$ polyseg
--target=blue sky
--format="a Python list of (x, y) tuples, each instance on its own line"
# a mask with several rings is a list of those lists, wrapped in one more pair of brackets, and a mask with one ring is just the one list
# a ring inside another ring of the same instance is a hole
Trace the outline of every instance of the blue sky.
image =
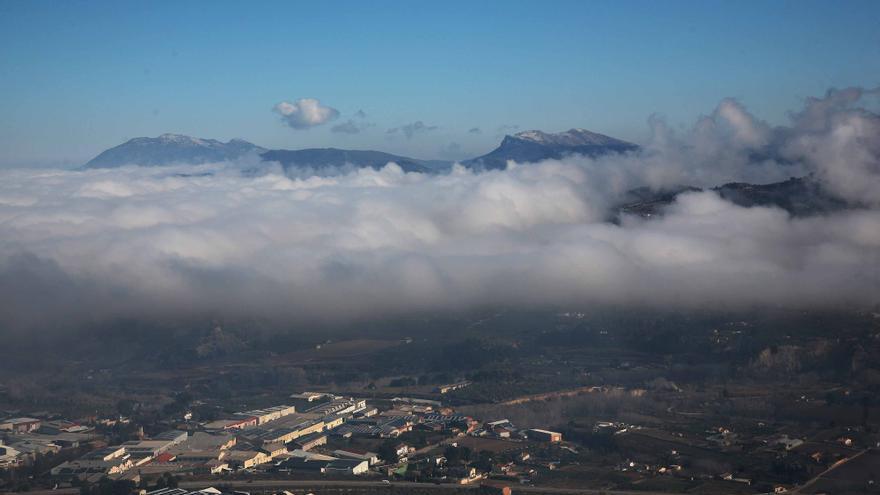
[[(880, 85), (880, 2), (745, 1), (649, 2), (552, 1), (536, 2), (82, 2), (0, 1), (0, 15), (0, 165), (76, 165), (129, 138), (172, 132), (226, 140), (237, 136), (273, 149), (315, 147), (369, 148), (426, 158), (478, 155), (496, 146), (502, 125), (556, 131), (578, 126), (638, 142), (647, 135), (646, 118), (654, 112), (663, 115), (674, 125), (689, 125), (725, 97), (736, 97), (759, 117), (778, 123), (806, 97), (824, 93), (830, 87)], [(336, 122), (298, 131), (283, 124), (273, 105), (307, 96), (340, 111)], [(331, 127), (352, 118), (359, 109), (367, 115), (358, 122), (374, 124), (357, 134), (333, 133)], [(386, 130), (418, 121), (436, 129), (406, 138), (402, 133), (388, 134)]]

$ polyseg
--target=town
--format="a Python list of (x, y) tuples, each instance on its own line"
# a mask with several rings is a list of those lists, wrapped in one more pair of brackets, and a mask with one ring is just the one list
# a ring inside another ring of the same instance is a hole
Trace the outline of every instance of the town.
[[(126, 417), (85, 418), (74, 421), (55, 418), (16, 417), (0, 421), (0, 468), (13, 470), (48, 458), (65, 459), (48, 470), (55, 486), (85, 487), (105, 481), (125, 481), (140, 487), (158, 486), (190, 477), (197, 479), (233, 477), (242, 474), (264, 475), (323, 476), (334, 478), (357, 476), (385, 480), (397, 479), (438, 483), (469, 484), (496, 477), (515, 484), (529, 484), (540, 470), (552, 470), (562, 462), (563, 453), (576, 451), (563, 441), (562, 433), (541, 429), (519, 429), (506, 418), (483, 422), (459, 413), (435, 400), (401, 397), (375, 402), (327, 393), (304, 392), (292, 394), (286, 404), (244, 411), (208, 422), (193, 421), (191, 411), (166, 421), (171, 429), (150, 434)], [(109, 442), (114, 427), (133, 426), (133, 438), (120, 443)], [(467, 381), (438, 387), (438, 394), (467, 386)]]
[(0, 0), (0, 495), (880, 495), (880, 0), (730, 0), (228, 1)]
[[(873, 313), (752, 315), (617, 315), (568, 311), (550, 314), (501, 313), (437, 325), (443, 332), (400, 325), (333, 336), (298, 334), (296, 340), (281, 340), (278, 332), (261, 335), (244, 326), (212, 324), (203, 330), (133, 332), (122, 341), (109, 337), (99, 342), (69, 340), (66, 353), (46, 353), (48, 365), (32, 368), (10, 351), (0, 381), (0, 491), (43, 491), (87, 495), (119, 495), (177, 488), (175, 495), (214, 488), (223, 492), (349, 493), (496, 490), (530, 493), (643, 493), (656, 494), (861, 493), (877, 491), (874, 466), (880, 465), (880, 405), (873, 398), (880, 376), (874, 356), (880, 355), (880, 317)], [(821, 330), (832, 317), (841, 329), (832, 339)], [(103, 355), (98, 368), (95, 361), (76, 356)], [(100, 344), (99, 350), (77, 347)]]

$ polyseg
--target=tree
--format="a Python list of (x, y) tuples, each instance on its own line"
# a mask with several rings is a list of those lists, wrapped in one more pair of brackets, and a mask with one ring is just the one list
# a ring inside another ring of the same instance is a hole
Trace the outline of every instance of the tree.
[(446, 447), (444, 451), (444, 456), (450, 464), (454, 464), (463, 461), (469, 461), (471, 457), (471, 450), (467, 447), (456, 447), (451, 445)]
[(389, 383), (389, 387), (403, 387), (416, 385), (416, 381), (409, 377), (403, 377), (399, 378), (392, 379)]
[(396, 446), (397, 442), (393, 439), (388, 439), (379, 446), (378, 451), (379, 458), (387, 463), (396, 463), (399, 459), (397, 455), (397, 451)]
[(122, 416), (130, 417), (133, 414), (138, 405), (136, 401), (129, 399), (120, 399), (117, 404), (117, 412)]
[(493, 460), (492, 453), (484, 450), (479, 452), (475, 460), (470, 465), (475, 468), (480, 472), (491, 472), (493, 467)]
[(85, 482), (80, 486), (80, 495), (129, 495), (135, 491), (136, 486), (134, 482), (130, 480), (114, 480), (104, 477), (95, 485), (91, 485)]

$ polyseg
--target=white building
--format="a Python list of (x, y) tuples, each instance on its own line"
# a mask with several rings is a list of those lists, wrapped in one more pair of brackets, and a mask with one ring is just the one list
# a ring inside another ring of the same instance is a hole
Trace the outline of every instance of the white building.
[(0, 468), (7, 468), (14, 467), (18, 465), (20, 461), (19, 457), (21, 453), (17, 450), (9, 446), (0, 443)]

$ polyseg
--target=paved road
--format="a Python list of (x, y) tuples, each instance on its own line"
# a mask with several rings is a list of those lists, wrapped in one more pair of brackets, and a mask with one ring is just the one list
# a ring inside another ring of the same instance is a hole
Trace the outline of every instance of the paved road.
[(80, 493), (79, 488), (60, 488), (55, 490), (33, 490), (25, 493), (29, 495), (71, 495)]
[[(422, 483), (395, 481), (388, 484), (381, 481), (366, 480), (360, 481), (334, 480), (265, 480), (241, 481), (207, 480), (200, 482), (188, 481), (179, 483), (180, 488), (197, 489), (212, 485), (223, 485), (241, 489), (245, 491), (269, 489), (279, 490), (288, 489), (292, 491), (304, 488), (313, 490), (347, 488), (363, 488), (390, 487), (399, 489), (412, 488), (441, 491), (479, 489), (479, 483), (468, 485)], [(515, 493), (539, 493), (581, 495), (596, 495), (600, 494), (617, 495), (673, 495), (667, 492), (602, 490), (557, 488), (510, 485)]]

